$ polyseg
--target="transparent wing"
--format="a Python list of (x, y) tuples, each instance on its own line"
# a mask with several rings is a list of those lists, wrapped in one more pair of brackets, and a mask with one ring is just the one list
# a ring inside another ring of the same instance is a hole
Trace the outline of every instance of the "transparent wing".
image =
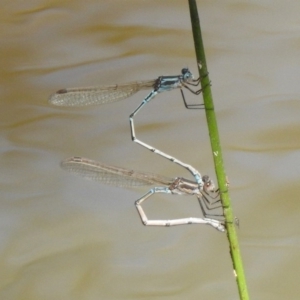
[(141, 81), (119, 85), (101, 86), (97, 87), (75, 88), (70, 88), (62, 89), (53, 94), (49, 98), (49, 102), (54, 105), (61, 106), (85, 106), (90, 105), (103, 104), (117, 101), (125, 99), (134, 94), (140, 90), (145, 89), (150, 89), (154, 87), (155, 79), (150, 81)]
[(104, 183), (121, 187), (129, 187), (138, 186), (159, 184), (160, 185), (169, 186), (174, 180), (166, 177), (150, 173), (131, 170), (123, 168), (117, 167), (94, 161), (86, 158), (78, 157), (73, 157), (63, 161), (61, 164), (62, 168), (66, 170), (84, 177), (84, 178), (99, 181)]

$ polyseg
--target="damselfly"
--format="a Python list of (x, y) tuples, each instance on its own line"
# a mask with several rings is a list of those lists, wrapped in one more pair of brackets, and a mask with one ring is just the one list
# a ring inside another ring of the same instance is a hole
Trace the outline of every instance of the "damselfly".
[(149, 89), (153, 90), (144, 98), (143, 103), (146, 104), (159, 93), (172, 90), (180, 87), (181, 92), (186, 108), (201, 108), (202, 104), (187, 104), (182, 89), (183, 87), (197, 95), (201, 93), (201, 89), (196, 91), (192, 90), (189, 86), (198, 86), (201, 78), (194, 79), (192, 74), (188, 68), (182, 68), (181, 75), (171, 76), (161, 76), (154, 80), (139, 81), (123, 84), (119, 84), (103, 86), (86, 87), (78, 88), (67, 88), (59, 90), (50, 96), (49, 101), (51, 104), (59, 106), (83, 106), (99, 104), (109, 103), (125, 99), (141, 90)]
[[(105, 183), (123, 187), (127, 187), (158, 184), (160, 186), (152, 188), (144, 195), (135, 202), (135, 204), (143, 224), (147, 226), (167, 226), (193, 224), (205, 224), (210, 225), (220, 231), (225, 232), (225, 227), (224, 222), (210, 217), (219, 217), (224, 215), (210, 215), (206, 210), (213, 210), (222, 206), (213, 206), (221, 200), (215, 200), (215, 195), (219, 196), (219, 193), (216, 191), (213, 183), (207, 175), (202, 177), (197, 170), (197, 174), (201, 177), (202, 184), (184, 178), (178, 177), (173, 179), (151, 173), (141, 172), (113, 166), (80, 157), (73, 157), (62, 162), (62, 168), (66, 170), (80, 175), (86, 178), (104, 182)], [(141, 205), (146, 200), (156, 193), (172, 194), (179, 195), (195, 195), (199, 202), (204, 218), (191, 217), (187, 218), (166, 220), (149, 220), (146, 215)]]
[(185, 100), (184, 94), (182, 88), (185, 88), (197, 95), (201, 93), (202, 89), (196, 91), (192, 90), (190, 86), (198, 86), (201, 78), (194, 79), (192, 74), (188, 68), (182, 68), (181, 75), (171, 76), (159, 76), (156, 80), (144, 81), (139, 81), (125, 84), (95, 87), (79, 88), (72, 88), (62, 89), (51, 95), (49, 99), (49, 102), (55, 105), (62, 106), (84, 106), (88, 105), (108, 103), (124, 99), (143, 89), (148, 89), (152, 88), (152, 91), (147, 95), (139, 106), (131, 113), (129, 117), (132, 141), (146, 148), (151, 151), (160, 155), (172, 161), (177, 160), (170, 156), (137, 139), (135, 132), (134, 121), (134, 117), (139, 111), (145, 105), (159, 93), (172, 90), (180, 87), (181, 92), (186, 108), (201, 108), (203, 104), (192, 104), (188, 105)]

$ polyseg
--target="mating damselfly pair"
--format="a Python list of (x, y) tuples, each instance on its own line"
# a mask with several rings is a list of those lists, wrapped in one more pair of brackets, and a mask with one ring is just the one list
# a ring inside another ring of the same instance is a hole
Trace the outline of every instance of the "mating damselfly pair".
[[(181, 75), (173, 76), (160, 76), (156, 80), (144, 81), (139, 81), (125, 84), (82, 88), (74, 88), (62, 89), (51, 95), (48, 101), (52, 104), (60, 106), (83, 106), (108, 103), (124, 99), (134, 94), (140, 90), (152, 88), (152, 91), (144, 98), (142, 103), (129, 115), (131, 135), (132, 140), (140, 145), (157, 154), (184, 168), (192, 174), (195, 181), (179, 177), (172, 179), (159, 175), (143, 172), (135, 171), (109, 165), (84, 158), (78, 157), (73, 157), (62, 162), (62, 168), (87, 178), (92, 179), (119, 186), (161, 185), (153, 188), (147, 193), (135, 202), (139, 214), (144, 225), (161, 226), (166, 226), (190, 224), (208, 224), (220, 231), (225, 231), (225, 225), (223, 221), (216, 218), (224, 216), (221, 214), (210, 214), (208, 211), (217, 209), (221, 207), (218, 190), (216, 190), (212, 181), (207, 175), (201, 176), (200, 172), (193, 167), (151, 146), (136, 138), (134, 123), (133, 119), (140, 110), (159, 93), (179, 88), (186, 108), (191, 109), (202, 108), (203, 104), (187, 104), (184, 96), (183, 89), (184, 88), (197, 95), (201, 93), (201, 89), (194, 91), (191, 86), (195, 87), (199, 85), (201, 78), (195, 79), (189, 69), (184, 68)], [(195, 195), (198, 199), (203, 216), (203, 218), (197, 218), (193, 217), (180, 219), (164, 220), (149, 220), (140, 204), (155, 193), (160, 193), (182, 195)]]

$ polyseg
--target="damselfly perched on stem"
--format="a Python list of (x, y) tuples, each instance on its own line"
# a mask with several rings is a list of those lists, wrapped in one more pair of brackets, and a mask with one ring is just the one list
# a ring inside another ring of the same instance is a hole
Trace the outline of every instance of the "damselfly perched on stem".
[(166, 91), (170, 91), (177, 88), (180, 88), (183, 100), (186, 108), (202, 108), (203, 104), (193, 104), (187, 105), (182, 88), (185, 88), (197, 95), (201, 93), (202, 89), (196, 91), (192, 90), (190, 86), (198, 86), (202, 78), (194, 79), (192, 74), (188, 68), (182, 68), (181, 75), (171, 76), (159, 76), (156, 80), (144, 81), (139, 81), (125, 84), (104, 86), (81, 88), (69, 88), (60, 90), (50, 96), (49, 101), (52, 104), (60, 106), (84, 106), (98, 104), (109, 103), (127, 98), (140, 90), (152, 88), (152, 91), (147, 95), (139, 106), (131, 113), (129, 117), (132, 141), (146, 148), (151, 151), (160, 155), (172, 161), (174, 161), (172, 157), (137, 139), (135, 132), (134, 122), (133, 118), (141, 109), (145, 105), (159, 93)]
[[(205, 224), (210, 225), (223, 233), (225, 230), (224, 222), (210, 217), (220, 217), (224, 215), (209, 214), (206, 210), (212, 210), (222, 207), (219, 205), (213, 205), (220, 201), (219, 199), (215, 200), (220, 194), (216, 191), (213, 183), (207, 175), (202, 177), (198, 171), (197, 172), (201, 179), (201, 185), (196, 181), (192, 181), (181, 177), (177, 177), (172, 179), (163, 176), (150, 173), (136, 171), (109, 165), (84, 158), (78, 157), (73, 157), (63, 161), (61, 165), (63, 169), (80, 175), (88, 179), (99, 181), (117, 186), (127, 187), (158, 184), (160, 186), (152, 188), (144, 195), (135, 202), (135, 204), (143, 224), (147, 226), (168, 226), (192, 224)], [(191, 217), (187, 218), (166, 220), (149, 220), (146, 215), (141, 205), (146, 200), (156, 193), (180, 195), (195, 195), (199, 202), (204, 218)]]
[(192, 93), (197, 95), (201, 93), (201, 89), (196, 91), (192, 90), (190, 86), (198, 86), (201, 78), (194, 79), (192, 74), (188, 68), (182, 68), (181, 75), (169, 76), (161, 76), (154, 80), (137, 81), (129, 83), (101, 86), (74, 88), (65, 88), (58, 91), (50, 96), (49, 101), (51, 104), (59, 106), (85, 106), (99, 104), (109, 103), (125, 99), (141, 90), (152, 89), (152, 91), (144, 98), (142, 106), (147, 103), (159, 93), (166, 91), (170, 91), (177, 88), (180, 88), (181, 92), (186, 108), (192, 109), (193, 108), (202, 108), (203, 104), (187, 104), (182, 88), (186, 88)]

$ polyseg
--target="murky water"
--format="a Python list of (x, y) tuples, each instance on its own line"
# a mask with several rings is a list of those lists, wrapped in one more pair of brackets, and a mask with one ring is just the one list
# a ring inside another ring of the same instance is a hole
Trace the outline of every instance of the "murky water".
[[(15, 1), (2, 6), (1, 61), (1, 190), (0, 299), (165, 299), (239, 299), (233, 277), (226, 236), (206, 226), (185, 226), (169, 228), (142, 227), (133, 202), (146, 192), (147, 188), (124, 190), (83, 180), (62, 171), (58, 165), (62, 159), (77, 155), (116, 165), (171, 176), (188, 176), (185, 171), (130, 141), (128, 117), (147, 93), (141, 92), (127, 100), (108, 105), (78, 109), (50, 107), (47, 102), (48, 95), (62, 87), (120, 83), (141, 79), (153, 79), (160, 75), (175, 75), (185, 66), (196, 72), (195, 58), (187, 3), (182, 1), (118, 1), (102, 2), (90, 0), (65, 2)], [(229, 1), (216, 4), (209, 2), (198, 3), (226, 169), (230, 182), (231, 195), (235, 213), (240, 219), (239, 237), (251, 299), (298, 299), (299, 291), (298, 276), (300, 264), (299, 245), (299, 151), (300, 117), (299, 2), (276, 4), (263, 1), (249, 3)], [(138, 137), (152, 145), (196, 167), (203, 173), (214, 174), (204, 112), (185, 110), (178, 90), (156, 97), (136, 119)], [(191, 216), (199, 209), (193, 197), (158, 197), (146, 204), (149, 215), (158, 218)], [(188, 101), (199, 101), (194, 96), (186, 93)]]

